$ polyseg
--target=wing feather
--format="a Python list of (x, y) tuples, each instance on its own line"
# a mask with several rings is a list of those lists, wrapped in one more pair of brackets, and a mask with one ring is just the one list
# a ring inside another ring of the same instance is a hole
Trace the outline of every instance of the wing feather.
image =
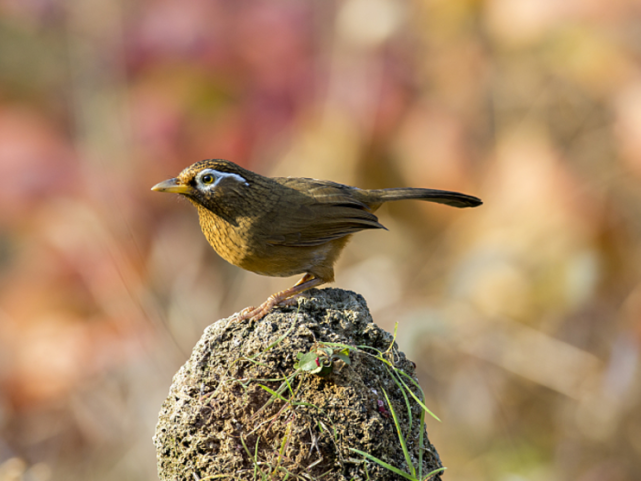
[(295, 246), (317, 246), (349, 235), (365, 229), (386, 229), (366, 205), (354, 198), (351, 193), (355, 188), (332, 182), (301, 178), (274, 178), (279, 184), (294, 190), (295, 203), (289, 196), (283, 196), (276, 210), (272, 214), (274, 218), (285, 219), (278, 224), (268, 223), (269, 231), (264, 233), (267, 242), (274, 245)]

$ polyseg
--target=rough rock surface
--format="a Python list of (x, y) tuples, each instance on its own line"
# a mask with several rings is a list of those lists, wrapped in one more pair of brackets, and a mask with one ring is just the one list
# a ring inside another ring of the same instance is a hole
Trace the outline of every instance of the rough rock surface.
[[(422, 476), (441, 466), (438, 454), (423, 433), (423, 449), (419, 447), (421, 408), (407, 391), (401, 391), (384, 362), (374, 357), (378, 351), (397, 368), (415, 379), (414, 366), (397, 348), (392, 336), (374, 324), (363, 298), (355, 293), (338, 289), (313, 290), (294, 307), (275, 309), (262, 320), (238, 322), (231, 318), (219, 320), (207, 328), (188, 361), (175, 376), (169, 394), (161, 410), (154, 440), (157, 451), (160, 480), (165, 481), (219, 479), (252, 480), (256, 479), (393, 480), (405, 478), (354, 452), (350, 447), (365, 452), (407, 473), (411, 472), (402, 449), (391, 411), (398, 417), (414, 469), (419, 473), (419, 452), (422, 451)], [(308, 353), (323, 343), (341, 343), (359, 348), (350, 351), (350, 366), (337, 359), (332, 373), (325, 377), (296, 369), (297, 353)], [(421, 391), (405, 378), (415, 396), (422, 400)], [(391, 407), (387, 404), (384, 392), (389, 396)], [(435, 421), (427, 415), (427, 424)], [(438, 473), (431, 479), (440, 480)]]

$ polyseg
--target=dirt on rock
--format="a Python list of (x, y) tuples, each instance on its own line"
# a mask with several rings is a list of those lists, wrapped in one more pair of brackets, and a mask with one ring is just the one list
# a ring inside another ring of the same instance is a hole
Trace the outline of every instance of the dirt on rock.
[[(233, 317), (220, 320), (207, 328), (186, 363), (175, 376), (168, 397), (162, 406), (154, 440), (157, 451), (160, 480), (166, 481), (218, 479), (250, 480), (319, 479), (331, 481), (408, 479), (353, 450), (359, 450), (419, 479), (442, 466), (437, 452), (430, 443), (421, 420), (423, 411), (416, 399), (423, 400), (423, 394), (415, 383), (414, 364), (399, 352), (392, 336), (374, 324), (363, 298), (355, 293), (338, 289), (312, 290), (293, 307), (275, 309), (260, 321), (235, 321)], [(349, 345), (349, 365), (340, 360), (333, 360), (331, 373), (324, 377), (296, 367), (298, 353), (318, 352), (322, 349), (344, 349), (334, 344)], [(393, 416), (397, 419), (406, 447), (404, 451)], [(437, 422), (426, 415), (425, 422)], [(438, 473), (430, 479), (441, 480)]]

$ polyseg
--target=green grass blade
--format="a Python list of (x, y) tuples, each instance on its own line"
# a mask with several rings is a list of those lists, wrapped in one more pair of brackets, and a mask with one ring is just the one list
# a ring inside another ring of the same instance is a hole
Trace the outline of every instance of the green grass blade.
[(241, 436), (240, 435), (240, 439), (245, 451), (249, 457), (253, 462), (254, 468), (254, 480), (256, 476), (256, 470), (258, 469), (261, 473), (261, 477), (265, 476), (264, 475), (264, 474), (258, 465), (258, 463), (257, 458), (254, 458), (248, 448), (243, 437)]
[(434, 475), (444, 471), (448, 468), (445, 467), (441, 467), (434, 470), (427, 474), (427, 476), (420, 481), (427, 481)]
[(415, 469), (411, 462), (411, 457), (407, 448), (405, 440), (403, 436), (401, 428), (400, 423), (397, 417), (392, 404), (390, 401), (386, 391), (382, 388), (384, 394), (389, 408), (392, 415), (399, 439), (408, 468), (412, 471), (411, 472), (415, 479), (416, 473)]
[(397, 385), (402, 394), (404, 398), (408, 414), (409, 430), (411, 433), (412, 420), (412, 416), (411, 407), (407, 396), (404, 390), (408, 390), (406, 385), (402, 384), (402, 380), (397, 379), (398, 374), (394, 374), (386, 367), (387, 372)]
[(289, 423), (284, 436), (283, 437), (276, 464), (276, 468), (278, 468), (282, 459), (284, 452), (288, 442), (291, 425), (291, 423)]
[(295, 395), (294, 391), (291, 385), (289, 378), (286, 377), (284, 381), (286, 383), (292, 397)]
[(322, 345), (325, 346), (337, 348), (348, 349), (351, 353), (351, 351), (358, 350), (355, 346), (347, 345), (347, 344), (328, 342), (322, 342)]
[(425, 418), (425, 411), (421, 410), (420, 418), (419, 423), (419, 442), (418, 465), (419, 465), (418, 472), (418, 478), (422, 480), (422, 468), (424, 445)]
[(398, 322), (396, 322), (394, 330), (393, 338), (391, 343), (387, 350), (386, 349), (385, 354), (389, 353), (392, 349), (395, 343), (397, 335), (398, 326)]
[(288, 402), (289, 400), (283, 396), (278, 392), (271, 389), (261, 384), (257, 384), (257, 386), (263, 389), (276, 398), (285, 401), (283, 402)]
[[(428, 408), (426, 406), (409, 388), (401, 378), (398, 379), (403, 383), (407, 390), (410, 394), (423, 409), (431, 416), (438, 421), (441, 422), (440, 418), (437, 416)], [(423, 392), (419, 384), (410, 376), (406, 373), (401, 370), (398, 370), (401, 374), (408, 378), (415, 386), (417, 386), (420, 391)]]
[(370, 460), (391, 471), (409, 480), (414, 481), (418, 481), (416, 477), (408, 474), (393, 466), (379, 459), (374, 456), (367, 453), (354, 448), (349, 448), (350, 450), (359, 454)]

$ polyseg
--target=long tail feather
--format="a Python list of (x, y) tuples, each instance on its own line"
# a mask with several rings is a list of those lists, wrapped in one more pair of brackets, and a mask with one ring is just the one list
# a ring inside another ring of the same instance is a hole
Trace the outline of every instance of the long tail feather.
[(379, 195), (382, 202), (410, 199), (415, 199), (444, 204), (458, 208), (475, 207), (481, 205), (482, 201), (477, 197), (455, 192), (422, 188), (389, 188), (387, 189), (370, 190), (371, 194)]

